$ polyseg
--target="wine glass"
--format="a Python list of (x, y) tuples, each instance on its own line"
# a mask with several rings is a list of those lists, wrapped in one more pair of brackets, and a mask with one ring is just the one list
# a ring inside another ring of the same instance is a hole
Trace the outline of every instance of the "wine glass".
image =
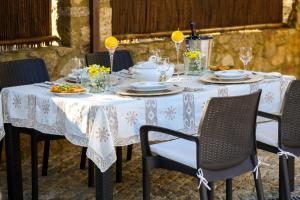
[(243, 63), (244, 67), (244, 70), (248, 70), (247, 66), (253, 57), (252, 48), (253, 47), (241, 47), (240, 50), (239, 54), (240, 58), (240, 59)]
[(177, 79), (179, 79), (179, 57), (180, 49), (181, 45), (184, 40), (184, 35), (178, 28), (178, 30), (173, 32), (171, 36), (171, 38), (175, 45), (176, 50), (177, 66)]
[(73, 58), (71, 62), (72, 64), (72, 73), (76, 78), (76, 83), (81, 84), (82, 82), (82, 71), (84, 70), (82, 70), (85, 66), (85, 62), (84, 58), (80, 58), (77, 57)]
[(162, 82), (166, 81), (168, 77), (167, 76), (167, 72), (169, 71), (170, 67), (169, 58), (165, 57), (167, 58), (160, 58), (160, 60), (156, 62), (156, 65), (157, 69), (160, 73), (160, 81)]
[(150, 50), (150, 57), (149, 55), (150, 61), (157, 63), (155, 62), (159, 62), (161, 57), (160, 56), (161, 53), (159, 49), (152, 49), (154, 50)]

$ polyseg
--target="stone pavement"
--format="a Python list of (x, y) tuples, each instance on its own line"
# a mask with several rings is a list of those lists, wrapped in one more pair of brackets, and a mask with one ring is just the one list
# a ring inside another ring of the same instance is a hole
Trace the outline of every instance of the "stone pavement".
[[(41, 166), (43, 146), (39, 144), (39, 199), (46, 200), (65, 200), (69, 199), (76, 200), (86, 200), (95, 199), (95, 189), (87, 187), (87, 170), (80, 170), (79, 167), (81, 148), (73, 145), (65, 140), (60, 140), (51, 142), (49, 162), (49, 169), (47, 177), (41, 177)], [(153, 200), (166, 200), (170, 199), (187, 200), (199, 199), (197, 189), (197, 179), (179, 173), (162, 170), (153, 170), (151, 176), (151, 195)], [(138, 200), (142, 199), (142, 189), (141, 154), (139, 145), (134, 145), (133, 160), (123, 162), (123, 183), (114, 184), (114, 199), (119, 200)], [(259, 154), (265, 162), (269, 162), (270, 166), (262, 166), (261, 169), (265, 194), (267, 198), (274, 198), (278, 196), (277, 189), (278, 175), (278, 160), (276, 156), (259, 150)], [(249, 200), (256, 199), (253, 177), (251, 173), (249, 173), (234, 179), (234, 187), (233, 189), (234, 199)], [(30, 141), (28, 136), (22, 136), (22, 157), (24, 197), (25, 200), (31, 200), (30, 146)], [(5, 157), (0, 164), (0, 200), (7, 200)], [(215, 199), (225, 199), (225, 186), (224, 182), (220, 181), (215, 184), (216, 194)], [(300, 168), (300, 162), (296, 160), (296, 181), (295, 194), (300, 196), (300, 174), (298, 169)]]

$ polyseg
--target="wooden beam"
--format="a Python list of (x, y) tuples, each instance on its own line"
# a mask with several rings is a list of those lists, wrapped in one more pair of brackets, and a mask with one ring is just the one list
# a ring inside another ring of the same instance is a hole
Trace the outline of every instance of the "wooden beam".
[(55, 36), (43, 36), (39, 37), (25, 38), (16, 39), (6, 40), (0, 40), (0, 45), (7, 45), (24, 44), (35, 44), (44, 42), (48, 43), (49, 42), (55, 41), (59, 41), (59, 38)]
[(99, 1), (101, 0), (90, 0), (90, 49), (91, 53), (96, 52), (100, 50), (100, 31), (99, 26), (100, 28), (99, 19)]
[[(207, 34), (223, 32), (234, 31), (252, 30), (259, 29), (259, 30), (266, 29), (273, 29), (287, 27), (287, 25), (283, 23), (275, 23), (273, 24), (262, 24), (252, 25), (238, 26), (230, 27), (216, 28), (198, 29), (197, 28), (196, 33), (201, 34)], [(129, 39), (134, 39), (139, 38), (137, 39), (146, 38), (165, 37), (169, 37), (172, 33), (172, 31), (168, 31), (164, 32), (149, 33), (137, 34), (123, 34), (115, 35), (118, 39), (122, 40)], [(185, 35), (190, 34), (190, 30), (181, 30)]]

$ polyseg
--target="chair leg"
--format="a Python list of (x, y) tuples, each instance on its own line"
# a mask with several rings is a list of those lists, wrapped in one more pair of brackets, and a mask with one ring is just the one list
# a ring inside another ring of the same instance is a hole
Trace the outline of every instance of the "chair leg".
[(214, 184), (215, 183), (211, 182), (208, 184), (211, 189), (212, 190), (208, 190), (208, 199), (210, 200), (214, 200)]
[(48, 168), (49, 153), (50, 145), (50, 140), (45, 140), (44, 143), (43, 161), (42, 170), (42, 176), (47, 176)]
[(127, 148), (127, 155), (126, 160), (129, 161), (130, 161), (132, 157), (132, 153), (133, 145), (131, 144), (132, 145), (128, 145)]
[(294, 190), (295, 174), (295, 158), (291, 157), (289, 157), (288, 161), (287, 159), (288, 167), (289, 181), (290, 187), (290, 191), (293, 192)]
[(290, 189), (289, 182), (289, 176), (288, 171), (287, 160), (284, 155), (279, 158), (279, 200), (287, 200), (291, 199)]
[(92, 160), (88, 159), (88, 187), (93, 187), (95, 182), (94, 174), (95, 170), (94, 168), (95, 166)]
[(86, 157), (87, 147), (83, 147), (82, 150), (81, 154), (80, 169), (85, 169), (86, 159)]
[(38, 156), (37, 139), (34, 133), (32, 136), (31, 134), (31, 162), (32, 180), (32, 200), (37, 200), (38, 198)]
[(151, 182), (150, 177), (150, 169), (147, 162), (147, 159), (143, 157), (143, 164), (142, 162), (143, 166), (143, 200), (150, 200), (150, 180)]
[(259, 169), (258, 170), (258, 178), (256, 178), (256, 172), (253, 172), (253, 175), (255, 183), (256, 191), (257, 195), (257, 199), (260, 200), (265, 200), (264, 194), (263, 191), (263, 187), (261, 179), (261, 177)]
[(208, 193), (206, 187), (202, 184), (199, 189), (200, 197), (201, 200), (208, 200)]
[(0, 143), (0, 162), (1, 164), (2, 153), (3, 141), (5, 140), (1, 140)]
[(117, 183), (121, 183), (122, 181), (122, 147), (116, 147), (117, 160), (116, 163), (116, 181)]
[(232, 179), (226, 179), (226, 200), (232, 200)]

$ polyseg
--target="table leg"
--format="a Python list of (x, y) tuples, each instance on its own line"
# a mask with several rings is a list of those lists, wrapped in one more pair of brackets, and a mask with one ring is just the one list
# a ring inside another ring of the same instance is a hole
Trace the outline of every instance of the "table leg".
[(112, 200), (113, 198), (113, 185), (112, 180), (113, 182), (112, 171), (112, 167), (110, 167), (107, 171), (103, 172), (102, 173), (98, 167), (96, 167), (96, 200)]
[(5, 133), (6, 131), (5, 139), (6, 155), (7, 177), (8, 195), (8, 199), (13, 200), (22, 200), (23, 198), (22, 174), (21, 164), (20, 151), (20, 138), (19, 133), (16, 127), (14, 127), (10, 124), (5, 124)]

